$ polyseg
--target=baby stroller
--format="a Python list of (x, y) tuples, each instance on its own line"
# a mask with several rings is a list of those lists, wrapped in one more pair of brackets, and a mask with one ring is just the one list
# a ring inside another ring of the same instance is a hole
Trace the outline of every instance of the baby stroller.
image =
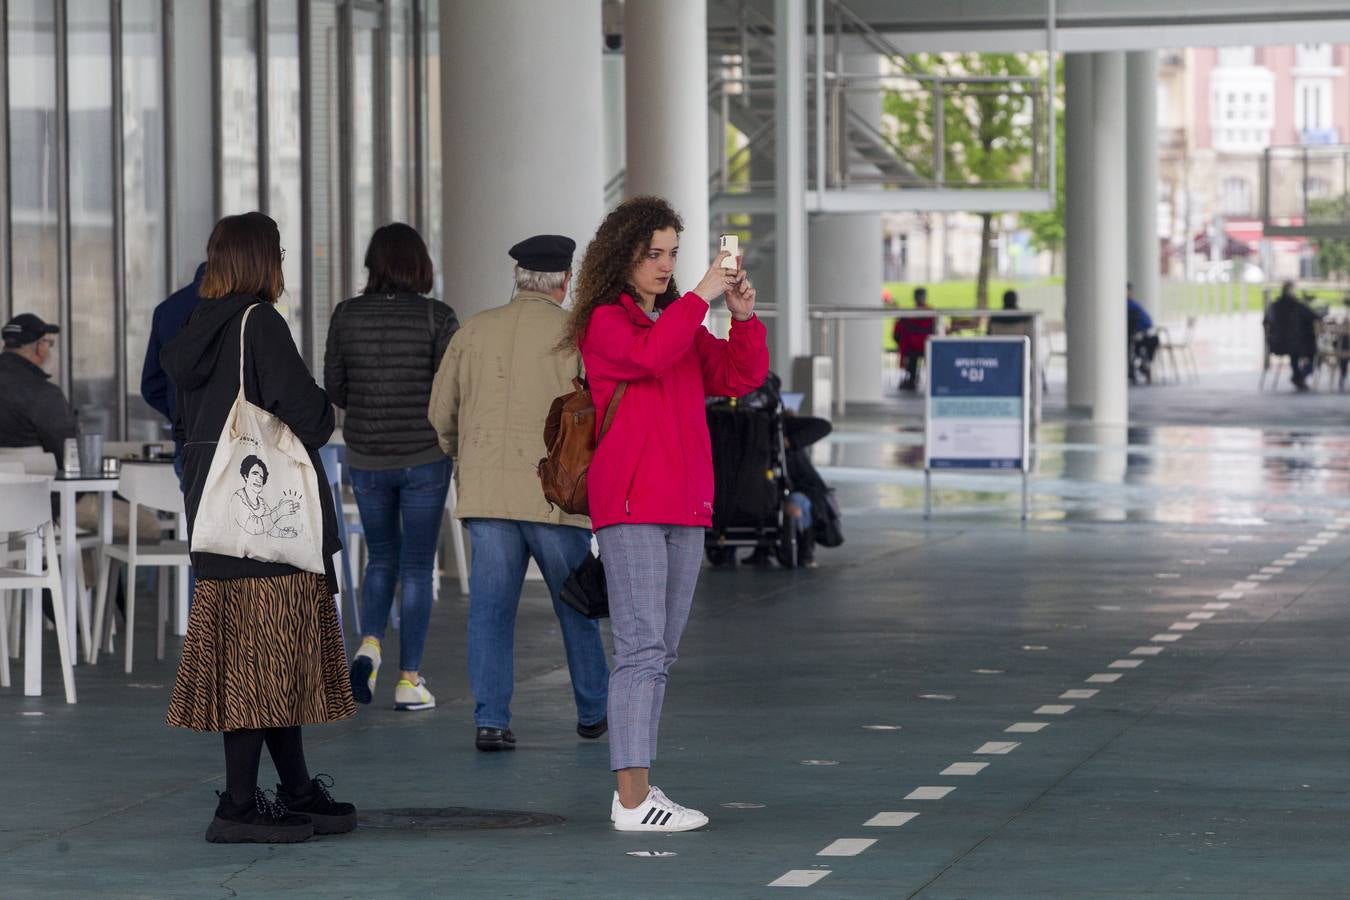
[(785, 568), (796, 565), (795, 528), (784, 507), (789, 493), (784, 438), (784, 411), (777, 376), (771, 373), (764, 386), (741, 398), (709, 400), (707, 408), (707, 420), (711, 442), (714, 474), (713, 526), (705, 532), (705, 554), (714, 566), (734, 562), (738, 548), (768, 549)]

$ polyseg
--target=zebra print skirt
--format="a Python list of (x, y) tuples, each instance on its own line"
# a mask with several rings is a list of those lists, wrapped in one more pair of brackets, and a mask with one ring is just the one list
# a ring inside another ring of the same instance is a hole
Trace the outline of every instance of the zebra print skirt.
[(356, 709), (351, 693), (344, 644), (332, 594), (323, 575), (304, 573), (282, 576), (234, 579), (197, 579), (188, 628), (167, 716), (168, 724), (200, 731), (227, 731), (325, 723), (352, 716)]

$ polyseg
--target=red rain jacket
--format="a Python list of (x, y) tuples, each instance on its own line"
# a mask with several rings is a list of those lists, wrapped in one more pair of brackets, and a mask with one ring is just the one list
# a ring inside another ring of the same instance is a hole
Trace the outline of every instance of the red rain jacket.
[(741, 396), (763, 384), (769, 365), (765, 326), (756, 316), (744, 322), (732, 321), (729, 341), (714, 337), (702, 324), (709, 307), (701, 297), (691, 291), (669, 305), (654, 323), (628, 294), (621, 294), (619, 303), (596, 308), (579, 346), (597, 412), (597, 434), (617, 384), (628, 381), (610, 429), (598, 446), (586, 478), (592, 527), (597, 530), (613, 524), (652, 524), (711, 527), (713, 506), (713, 471), (704, 400), (706, 396)]

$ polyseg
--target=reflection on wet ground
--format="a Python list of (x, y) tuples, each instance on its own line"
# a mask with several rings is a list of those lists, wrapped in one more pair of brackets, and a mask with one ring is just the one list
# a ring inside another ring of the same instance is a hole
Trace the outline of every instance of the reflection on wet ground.
[[(1045, 420), (1033, 435), (1032, 516), (1035, 520), (1153, 521), (1158, 522), (1251, 524), (1302, 521), (1314, 511), (1350, 508), (1350, 395), (1324, 394), (1310, 396), (1255, 391), (1244, 376), (1218, 384), (1150, 389), (1131, 394), (1131, 415), (1139, 424), (1128, 427), (1106, 427), (1073, 418), (1053, 392), (1046, 402)], [(893, 398), (882, 404), (852, 407), (830, 438), (813, 448), (813, 458), (828, 480), (841, 486), (841, 495), (865, 508), (912, 509), (919, 515), (923, 501), (923, 406), (920, 400)], [(944, 472), (933, 477), (936, 515), (985, 515), (1002, 509), (1016, 515), (1020, 485), (1017, 476)], [(843, 485), (875, 485), (876, 491), (844, 490)]]

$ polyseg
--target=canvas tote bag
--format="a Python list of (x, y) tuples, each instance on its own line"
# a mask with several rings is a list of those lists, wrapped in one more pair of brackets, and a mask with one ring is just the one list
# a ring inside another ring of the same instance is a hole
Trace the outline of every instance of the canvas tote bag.
[(318, 475), (303, 444), (280, 419), (246, 400), (244, 381), (245, 332), (248, 318), (256, 304), (245, 311), (240, 330), (240, 388), (217, 443), (194, 522), (191, 551), (284, 564), (312, 573), (324, 573), (322, 510), (318, 490)]

